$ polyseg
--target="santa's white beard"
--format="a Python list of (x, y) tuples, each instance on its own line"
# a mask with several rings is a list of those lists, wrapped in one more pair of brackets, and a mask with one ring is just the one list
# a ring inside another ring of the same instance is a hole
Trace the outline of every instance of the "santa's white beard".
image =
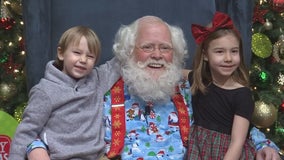
[[(169, 99), (175, 92), (175, 87), (181, 79), (182, 74), (182, 70), (178, 65), (170, 64), (165, 63), (167, 62), (161, 61), (149, 60), (143, 64), (140, 62), (135, 63), (134, 60), (129, 60), (126, 65), (125, 64), (122, 68), (122, 76), (126, 85), (128, 86), (129, 91), (131, 95), (135, 95), (139, 97), (145, 101), (159, 102), (163, 102)], [(153, 78), (150, 73), (147, 73), (146, 69), (145, 69), (147, 65), (152, 62), (155, 63), (162, 63), (164, 64), (166, 68), (164, 72), (156, 79)]]

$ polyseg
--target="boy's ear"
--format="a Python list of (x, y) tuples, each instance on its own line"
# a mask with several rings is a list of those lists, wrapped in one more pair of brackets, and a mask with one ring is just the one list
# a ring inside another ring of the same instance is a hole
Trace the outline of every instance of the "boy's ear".
[(62, 54), (64, 54), (61, 47), (57, 47), (57, 55), (58, 59), (63, 61), (64, 59), (64, 55)]

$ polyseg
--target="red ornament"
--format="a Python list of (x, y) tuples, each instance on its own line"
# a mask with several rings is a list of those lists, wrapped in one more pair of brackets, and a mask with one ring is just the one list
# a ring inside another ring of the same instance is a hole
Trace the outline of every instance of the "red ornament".
[(260, 6), (261, 5), (256, 5), (254, 9), (253, 22), (260, 22), (262, 24), (266, 23), (265, 22), (264, 15), (269, 11), (265, 9), (261, 9)]
[(281, 13), (282, 12), (284, 12), (284, 0), (268, 0), (268, 2), (270, 5), (273, 11)]
[(8, 30), (12, 28), (15, 23), (16, 23), (14, 19), (10, 18), (1, 18), (0, 21), (0, 29), (4, 29)]
[(279, 110), (278, 111), (282, 113), (284, 113), (284, 100), (282, 100), (282, 102), (279, 107)]

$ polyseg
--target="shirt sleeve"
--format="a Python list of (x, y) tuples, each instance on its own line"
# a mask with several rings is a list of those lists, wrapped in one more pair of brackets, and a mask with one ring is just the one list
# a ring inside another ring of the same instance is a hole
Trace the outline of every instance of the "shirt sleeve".
[(245, 118), (251, 121), (251, 119), (254, 109), (254, 103), (252, 95), (252, 93), (249, 88), (247, 88), (243, 87), (245, 88), (241, 88), (238, 93), (237, 91), (235, 96), (234, 94), (236, 107), (235, 105), (235, 114), (236, 114)]
[(271, 147), (278, 151), (279, 151), (279, 149), (276, 145), (275, 143), (270, 140), (266, 138), (265, 134), (263, 133), (258, 129), (254, 127), (250, 130), (250, 136), (255, 146), (257, 151), (263, 149), (265, 147)]

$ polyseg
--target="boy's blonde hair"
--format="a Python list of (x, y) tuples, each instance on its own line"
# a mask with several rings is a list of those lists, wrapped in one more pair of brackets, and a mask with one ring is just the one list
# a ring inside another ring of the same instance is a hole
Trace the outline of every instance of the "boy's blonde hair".
[[(56, 47), (60, 47), (62, 52), (63, 53), (64, 53), (69, 45), (73, 43), (75, 45), (79, 45), (80, 41), (83, 36), (86, 38), (90, 52), (94, 54), (95, 56), (95, 64), (99, 58), (101, 51), (101, 44), (99, 39), (95, 32), (91, 29), (87, 27), (83, 26), (75, 26), (65, 31), (62, 35), (58, 43), (58, 46)], [(63, 61), (59, 60), (58, 56), (55, 61), (55, 65), (58, 69), (62, 70), (63, 68)]]

